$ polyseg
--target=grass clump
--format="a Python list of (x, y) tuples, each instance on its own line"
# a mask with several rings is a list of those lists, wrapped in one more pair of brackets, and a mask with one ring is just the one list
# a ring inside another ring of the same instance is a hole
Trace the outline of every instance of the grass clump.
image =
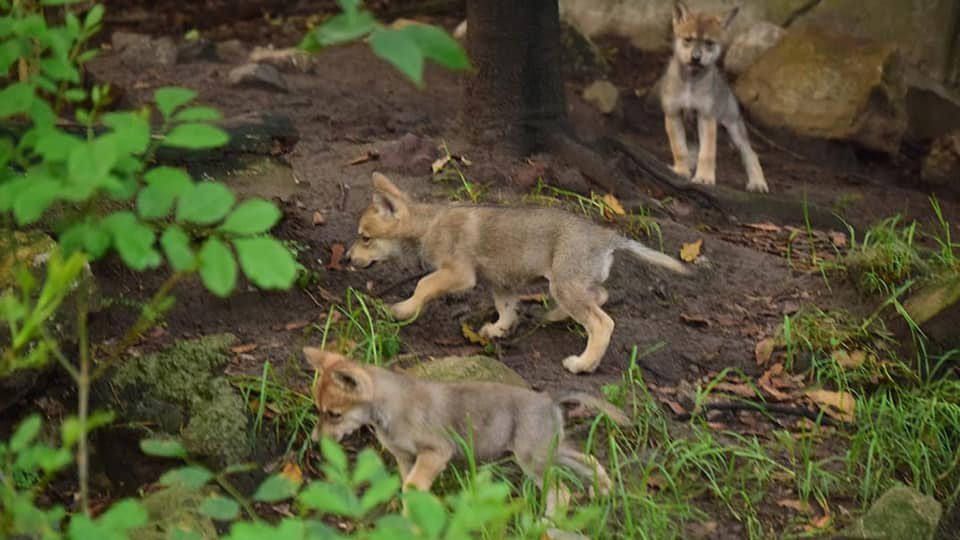
[(339, 352), (358, 360), (378, 366), (383, 365), (399, 353), (401, 346), (399, 332), (404, 323), (396, 321), (382, 300), (369, 296), (353, 288), (347, 288), (343, 304), (332, 305), (323, 325), (314, 325), (322, 334), (321, 347), (326, 347), (332, 335), (333, 341), (332, 346)]

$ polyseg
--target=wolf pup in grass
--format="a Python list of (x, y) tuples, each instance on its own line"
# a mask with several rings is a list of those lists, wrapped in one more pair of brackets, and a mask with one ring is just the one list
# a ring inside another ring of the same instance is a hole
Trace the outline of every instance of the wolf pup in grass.
[(482, 326), (480, 336), (496, 339), (506, 334), (516, 322), (520, 288), (544, 277), (558, 306), (546, 315), (547, 320), (556, 321), (572, 318), (585, 327), (588, 337), (586, 349), (580, 355), (567, 357), (562, 364), (573, 373), (595, 371), (606, 351), (614, 328), (614, 322), (601, 308), (608, 296), (602, 285), (609, 275), (614, 251), (625, 250), (647, 262), (681, 273), (688, 272), (680, 261), (565, 211), (548, 208), (514, 208), (456, 205), (421, 204), (413, 201), (382, 174), (373, 173), (373, 202), (362, 215), (359, 224), (359, 238), (346, 254), (351, 264), (364, 268), (409, 250), (418, 250), (421, 258), (436, 270), (419, 281), (412, 297), (391, 306), (392, 313), (399, 319), (408, 319), (421, 311), (428, 302), (445, 293), (472, 289), (480, 276), (491, 283), (498, 320)]
[(673, 170), (679, 175), (689, 179), (694, 163), (688, 149), (683, 119), (685, 114), (696, 113), (698, 131), (699, 149), (693, 182), (706, 185), (715, 185), (717, 133), (718, 122), (724, 126), (740, 153), (748, 178), (747, 191), (768, 192), (768, 187), (757, 156), (749, 142), (746, 128), (736, 99), (717, 63), (721, 57), (727, 29), (738, 12), (736, 7), (722, 17), (691, 12), (683, 2), (677, 1), (674, 6), (673, 25), (674, 40), (672, 57), (661, 83), (661, 102), (665, 117), (665, 125), (674, 162)]
[[(412, 487), (428, 492), (433, 482), (452, 459), (465, 457), (459, 440), (471, 443), (476, 460), (489, 461), (511, 452), (522, 469), (542, 489), (545, 468), (552, 463), (567, 467), (591, 483), (595, 480), (601, 493), (608, 493), (612, 483), (603, 467), (592, 457), (577, 451), (563, 442), (563, 418), (560, 405), (570, 403), (597, 408), (621, 426), (630, 422), (623, 412), (602, 399), (583, 393), (570, 393), (557, 398), (517, 386), (486, 382), (447, 383), (424, 381), (405, 374), (355, 362), (342, 355), (307, 346), (303, 351), (307, 360), (320, 373), (312, 392), (321, 419), (313, 438), (322, 435), (338, 440), (364, 425), (371, 426), (380, 442), (396, 459), (405, 490)], [(559, 482), (555, 489), (547, 489), (546, 514), (550, 516), (570, 499), (568, 491)]]

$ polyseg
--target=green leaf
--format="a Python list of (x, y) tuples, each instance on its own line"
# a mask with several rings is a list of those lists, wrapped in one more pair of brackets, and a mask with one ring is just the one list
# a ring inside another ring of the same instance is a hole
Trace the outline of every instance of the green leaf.
[(382, 477), (373, 482), (364, 492), (361, 498), (361, 508), (365, 514), (374, 508), (391, 500), (397, 493), (400, 489), (401, 485), (400, 479), (394, 475)]
[(200, 506), (200, 511), (213, 519), (220, 521), (231, 521), (236, 519), (239, 514), (240, 508), (237, 502), (232, 499), (220, 496), (213, 496), (206, 499)]
[(154, 99), (160, 112), (165, 119), (169, 119), (174, 112), (180, 107), (194, 100), (197, 96), (196, 92), (189, 89), (177, 87), (165, 87), (156, 90), (154, 94)]
[(145, 439), (140, 441), (140, 448), (145, 454), (157, 457), (175, 458), (179, 458), (183, 459), (187, 457), (187, 453), (179, 441), (172, 439)]
[(447, 519), (447, 511), (441, 502), (434, 496), (428, 492), (424, 492), (417, 490), (413, 490), (404, 493), (404, 500), (409, 517), (421, 530), (427, 538), (439, 538)]
[(34, 91), (32, 86), (26, 83), (15, 83), (7, 86), (2, 90), (0, 90), (0, 118), (4, 118), (29, 111), (35, 100)]
[(382, 462), (378, 454), (370, 448), (366, 448), (358, 454), (354, 467), (352, 484), (358, 486), (370, 481), (384, 474), (385, 470)]
[(99, 259), (109, 249), (112, 239), (111, 235), (98, 223), (89, 219), (85, 221), (76, 223), (62, 234), (58, 240), (66, 255), (82, 249), (93, 259)]
[(323, 514), (330, 514), (354, 519), (362, 516), (360, 503), (355, 494), (348, 487), (341, 484), (331, 484), (323, 482), (312, 482), (298, 495), (297, 500), (300, 505)]
[(103, 19), (105, 11), (103, 4), (95, 4), (87, 14), (84, 21), (84, 29), (88, 31), (93, 30), (95, 26), (99, 25)]
[(174, 115), (173, 120), (177, 122), (212, 122), (222, 119), (222, 115), (219, 110), (211, 107), (199, 106), (184, 109)]
[(175, 220), (189, 222), (201, 225), (209, 225), (217, 222), (224, 218), (230, 210), (235, 201), (234, 195), (224, 184), (217, 182), (205, 182), (194, 184), (192, 188), (182, 193), (180, 197)]
[(21, 422), (10, 439), (9, 444), (10, 451), (15, 453), (23, 450), (39, 435), (42, 425), (42, 418), (38, 415), (32, 415)]
[(457, 41), (444, 30), (436, 26), (424, 24), (413, 24), (399, 30), (410, 36), (418, 45), (423, 56), (432, 60), (449, 69), (456, 70), (470, 69), (470, 63), (464, 50)]
[(361, 38), (375, 29), (377, 25), (373, 15), (367, 11), (358, 12), (354, 9), (354, 13), (343, 13), (335, 16), (315, 28), (303, 46), (308, 50), (316, 50), (323, 47), (347, 43)]
[(102, 515), (97, 519), (101, 524), (108, 529), (114, 531), (127, 531), (142, 526), (147, 522), (148, 516), (146, 510), (142, 507), (140, 503), (132, 499), (125, 499), (115, 503)]
[(32, 223), (39, 219), (50, 205), (56, 200), (60, 187), (59, 183), (47, 178), (37, 177), (32, 179), (17, 193), (17, 197), (13, 204), (13, 211), (18, 225), (24, 225)]
[(170, 538), (172, 540), (204, 540), (204, 537), (198, 532), (191, 530), (187, 530), (180, 528), (183, 525), (177, 525), (175, 529), (172, 532)]
[(141, 154), (147, 150), (151, 139), (150, 126), (148, 119), (138, 112), (120, 112), (118, 113), (108, 113), (103, 116), (102, 122), (114, 130), (111, 134), (101, 137), (101, 139), (108, 137), (120, 153)]
[(284, 476), (277, 474), (268, 478), (261, 484), (253, 495), (253, 499), (257, 501), (270, 503), (277, 502), (288, 499), (296, 495), (297, 490), (297, 486)]
[(165, 217), (169, 214), (177, 198), (192, 188), (193, 184), (188, 176), (173, 174), (161, 181), (151, 183), (139, 192), (137, 199), (137, 209), (141, 217), (145, 219), (157, 219)]
[(371, 36), (370, 41), (371, 49), (375, 55), (390, 63), (419, 87), (423, 85), (423, 55), (419, 46), (409, 34), (400, 30), (377, 29)]
[(162, 145), (173, 147), (197, 150), (215, 148), (225, 145), (229, 140), (229, 135), (224, 131), (212, 125), (201, 123), (184, 123), (176, 126), (169, 132), (163, 141)]
[(233, 241), (241, 267), (245, 275), (257, 286), (264, 289), (289, 289), (296, 279), (297, 269), (296, 262), (289, 250), (273, 237), (256, 237), (254, 238), (238, 238)]
[(229, 247), (216, 237), (209, 237), (199, 252), (199, 268), (201, 279), (208, 290), (221, 297), (226, 297), (235, 287), (237, 276), (237, 266)]
[(156, 238), (153, 230), (140, 222), (133, 213), (124, 211), (114, 213), (103, 220), (102, 224), (105, 229), (111, 232), (113, 243), (125, 264), (133, 270), (141, 271), (159, 266), (161, 262), (161, 257), (154, 247)]
[(43, 59), (39, 62), (39, 66), (43, 72), (55, 81), (66, 81), (74, 83), (79, 82), (79, 70), (68, 59), (56, 56)]
[(151, 169), (144, 174), (144, 180), (151, 185), (155, 184), (170, 183), (178, 185), (186, 183), (192, 183), (192, 177), (182, 169), (164, 166), (160, 166)]
[(340, 445), (329, 437), (325, 437), (320, 440), (322, 455), (332, 468), (345, 478), (348, 467), (348, 460), (346, 454)]
[(159, 482), (161, 485), (170, 486), (176, 484), (186, 486), (192, 488), (198, 488), (204, 485), (213, 478), (214, 474), (202, 467), (196, 466), (188, 466), (168, 471), (160, 477)]
[(281, 213), (275, 205), (262, 199), (253, 198), (245, 201), (238, 205), (219, 228), (220, 231), (236, 235), (250, 235), (264, 233), (271, 229), (281, 217)]
[[(61, 431), (62, 445), (67, 448), (72, 447), (79, 439), (82, 434), (78, 417), (71, 416), (65, 419), (61, 427)], [(115, 413), (112, 411), (98, 411), (87, 417), (86, 428), (86, 432), (88, 433), (98, 428), (112, 423), (115, 418)]]
[(189, 271), (195, 269), (196, 265), (196, 256), (192, 250), (189, 236), (178, 226), (174, 225), (167, 228), (161, 236), (160, 242), (168, 261), (173, 269), (177, 271)]

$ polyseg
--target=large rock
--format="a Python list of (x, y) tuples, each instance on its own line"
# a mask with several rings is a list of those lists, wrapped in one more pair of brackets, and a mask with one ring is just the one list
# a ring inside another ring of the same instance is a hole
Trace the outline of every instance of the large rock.
[(754, 118), (771, 127), (784, 128), (803, 136), (855, 142), (868, 149), (896, 155), (907, 126), (905, 99), (906, 89), (901, 55), (897, 46), (891, 43), (869, 42), (816, 32), (792, 32), (759, 58), (736, 82), (735, 91), (740, 101)]
[(942, 136), (934, 142), (928, 154), (923, 161), (921, 176), (924, 182), (936, 185), (951, 185), (956, 188), (960, 189), (960, 130)]
[(760, 56), (780, 42), (786, 34), (786, 30), (775, 24), (764, 21), (760, 21), (755, 23), (734, 38), (724, 56), (724, 69), (733, 74), (738, 75), (747, 70)]
[(892, 488), (882, 495), (873, 505), (868, 512), (834, 537), (838, 540), (932, 540), (937, 529), (942, 513), (942, 506), (936, 499), (922, 494), (910, 488), (901, 486)]
[[(693, 10), (720, 12), (738, 5), (741, 11), (734, 21), (731, 35), (735, 35), (759, 21), (767, 21), (776, 25), (799, 30), (825, 30), (860, 38), (893, 42), (903, 49), (911, 74), (954, 86), (960, 85), (960, 41), (957, 37), (957, 29), (960, 18), (960, 3), (955, 0), (902, 0), (866, 3), (861, 0), (685, 0)], [(560, 0), (561, 15), (588, 36), (613, 35), (630, 39), (633, 45), (645, 50), (667, 50), (670, 43), (671, 2), (652, 2), (648, 0)], [(849, 52), (841, 49), (833, 52), (839, 57), (849, 56)]]
[(190, 531), (203, 540), (213, 540), (219, 537), (213, 521), (199, 510), (207, 496), (199, 489), (190, 488), (180, 485), (173, 486), (151, 493), (143, 498), (140, 502), (149, 515), (147, 525), (132, 531), (131, 537), (140, 540), (165, 540), (178, 537), (176, 531)]
[(525, 387), (529, 387), (528, 383), (516, 372), (498, 360), (484, 356), (471, 356), (467, 357), (449, 356), (420, 363), (408, 368), (405, 372), (423, 379), (445, 382), (460, 382), (481, 381), (502, 383)]
[(221, 373), (223, 366), (230, 360), (230, 346), (237, 340), (231, 334), (204, 337), (179, 343), (167, 350), (137, 358), (128, 358), (110, 379), (107, 387), (99, 387), (97, 394), (121, 412), (125, 422), (149, 422), (157, 432), (166, 433), (180, 438), (188, 452), (195, 456), (205, 458), (220, 466), (239, 463), (250, 457), (254, 442), (247, 431), (248, 421), (243, 398)]

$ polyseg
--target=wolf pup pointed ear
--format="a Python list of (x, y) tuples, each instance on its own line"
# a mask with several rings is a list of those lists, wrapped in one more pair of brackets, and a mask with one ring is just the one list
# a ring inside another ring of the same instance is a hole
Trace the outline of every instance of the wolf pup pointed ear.
[(384, 175), (378, 172), (372, 173), (373, 195), (373, 204), (383, 215), (394, 215), (399, 213), (406, 208), (407, 198), (405, 194)]
[(690, 11), (686, 4), (679, 0), (674, 1), (673, 14), (673, 20), (674, 24), (678, 24), (686, 20), (690, 15)]
[(303, 355), (311, 366), (320, 371), (324, 371), (337, 362), (348, 360), (345, 356), (313, 347), (303, 347)]

